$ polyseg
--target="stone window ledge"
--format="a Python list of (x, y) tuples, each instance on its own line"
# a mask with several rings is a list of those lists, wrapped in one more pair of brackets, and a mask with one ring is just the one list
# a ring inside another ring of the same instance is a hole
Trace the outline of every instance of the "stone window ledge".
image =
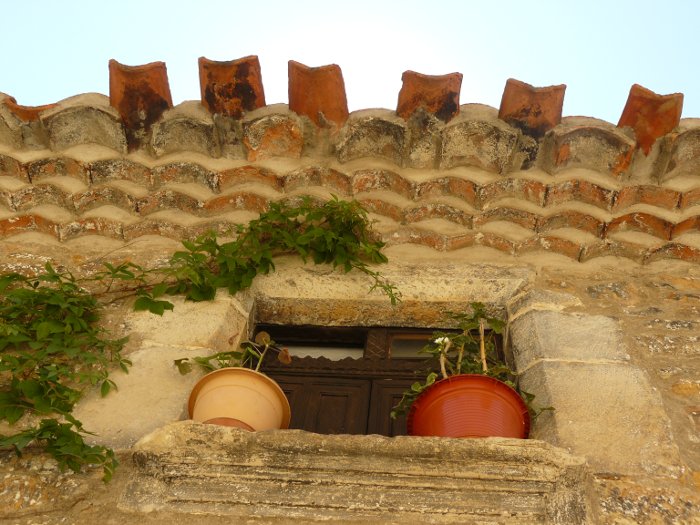
[(445, 439), (441, 438), (323, 435), (296, 430), (253, 432), (186, 421), (167, 425), (142, 438), (134, 448), (134, 462), (137, 474), (128, 485), (119, 503), (121, 510), (142, 512), (159, 511), (262, 519), (267, 522), (313, 521), (391, 523), (458, 523), (485, 522), (577, 524), (590, 522), (592, 505), (589, 499), (591, 480), (585, 460), (541, 441), (493, 438), (487, 439)]

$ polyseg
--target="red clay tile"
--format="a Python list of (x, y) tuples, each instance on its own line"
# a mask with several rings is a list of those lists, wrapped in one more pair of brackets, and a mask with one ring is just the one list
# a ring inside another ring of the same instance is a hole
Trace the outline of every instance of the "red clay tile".
[(616, 190), (609, 189), (586, 180), (578, 180), (576, 184), (576, 198), (582, 202), (594, 205), (605, 210), (611, 210), (615, 198), (617, 194)]
[(522, 227), (534, 231), (538, 220), (539, 216), (530, 212), (513, 208), (505, 207), (498, 207), (489, 209), (474, 217), (474, 227), (494, 221), (506, 221), (517, 224)]
[(401, 176), (389, 170), (373, 169), (355, 171), (352, 176), (352, 189), (354, 194), (370, 191), (379, 190), (388, 190), (407, 198), (412, 198), (413, 194), (413, 184)]
[(100, 217), (83, 218), (61, 225), (59, 229), (60, 240), (64, 241), (84, 235), (97, 235), (122, 240), (123, 238), (123, 225), (121, 222)]
[(517, 254), (520, 255), (532, 252), (545, 251), (552, 253), (560, 254), (575, 260), (579, 260), (583, 248), (579, 243), (556, 236), (552, 235), (541, 235), (524, 241), (517, 245), (516, 250)]
[(405, 215), (405, 221), (408, 223), (418, 222), (423, 220), (435, 218), (441, 218), (460, 225), (472, 227), (472, 216), (465, 212), (449, 205), (440, 203), (429, 203), (406, 210)]
[(273, 170), (258, 166), (247, 165), (241, 167), (233, 168), (218, 172), (219, 186), (221, 190), (238, 185), (249, 183), (259, 183), (270, 187), (276, 190), (281, 190), (282, 186), (282, 180)]
[(146, 186), (151, 186), (151, 174), (149, 168), (141, 164), (125, 159), (107, 159), (93, 162), (89, 165), (90, 178), (93, 184), (97, 184), (111, 180), (126, 180)]
[(700, 187), (694, 189), (686, 191), (682, 195), (680, 202), (680, 208), (683, 209), (696, 205), (700, 204)]
[(222, 114), (236, 118), (240, 118), (244, 113), (265, 106), (265, 98), (260, 65), (258, 57), (254, 55), (231, 61), (213, 61), (201, 56), (198, 61), (202, 104), (213, 114)]
[(469, 232), (461, 235), (452, 236), (446, 239), (445, 244), (445, 251), (451, 251), (473, 246), (475, 241), (475, 237), (477, 234), (473, 232)]
[(136, 212), (138, 199), (137, 197), (118, 188), (110, 186), (92, 186), (87, 190), (72, 196), (73, 207), (80, 213), (96, 208), (103, 205), (112, 205), (131, 212)]
[(410, 227), (408, 228), (402, 228), (390, 234), (386, 240), (387, 244), (403, 244), (410, 243), (429, 247), (438, 251), (445, 251), (447, 248), (447, 239), (442, 235), (435, 232)]
[(28, 175), (21, 162), (7, 155), (0, 154), (0, 176), (8, 176), (17, 178), (24, 181), (29, 182)]
[(26, 232), (37, 232), (50, 234), (59, 240), (59, 226), (49, 219), (45, 218), (40, 215), (31, 213), (21, 215), (4, 219), (0, 219), (0, 238), (6, 237)]
[(666, 95), (659, 95), (635, 83), (631, 88), (627, 102), (618, 123), (618, 127), (629, 126), (634, 130), (638, 146), (648, 155), (655, 141), (673, 130), (679, 123), (682, 111), (683, 101), (683, 93), (677, 93)]
[(543, 206), (547, 187), (545, 184), (538, 181), (524, 179), (506, 178), (482, 186), (479, 190), (479, 195), (482, 203), (494, 201), (506, 197), (512, 197), (521, 199)]
[(579, 260), (583, 262), (599, 257), (611, 256), (628, 258), (639, 263), (643, 263), (648, 254), (648, 250), (645, 246), (629, 242), (609, 239), (605, 239), (598, 242), (584, 247), (580, 255)]
[(687, 219), (673, 226), (672, 231), (671, 238), (674, 238), (685, 233), (689, 231), (700, 231), (700, 216), (695, 216)]
[(2, 100), (2, 103), (16, 116), (21, 120), (25, 122), (33, 122), (39, 120), (40, 113), (46, 110), (51, 109), (57, 106), (56, 103), (38, 106), (26, 106), (17, 104), (15, 99), (13, 97), (9, 97)]
[(671, 237), (672, 224), (665, 220), (656, 216), (646, 213), (637, 212), (623, 215), (614, 219), (607, 224), (607, 232), (626, 231), (630, 230), (643, 232), (659, 238), (669, 240)]
[(490, 232), (478, 232), (474, 238), (475, 244), (496, 249), (503, 252), (513, 255), (515, 252), (517, 245), (515, 242)]
[(298, 62), (290, 60), (288, 64), (288, 86), (289, 108), (300, 115), (306, 116), (318, 126), (325, 127), (329, 120), (339, 127), (345, 123), (349, 115), (344, 82), (341, 69), (338, 65), (333, 64), (312, 68)]
[(28, 162), (25, 166), (29, 179), (33, 184), (44, 178), (58, 176), (66, 176), (75, 178), (89, 185), (90, 179), (89, 170), (87, 166), (80, 162), (68, 157), (51, 157)]
[(152, 186), (157, 187), (172, 182), (194, 182), (204, 185), (215, 192), (219, 192), (217, 174), (194, 162), (186, 162), (174, 162), (152, 168), (151, 172), (152, 180)]
[(421, 108), (445, 122), (452, 120), (459, 112), (459, 100), (463, 74), (456, 73), (435, 76), (422, 74), (412, 71), (405, 71), (402, 76), (402, 87), (399, 93), (396, 114), (407, 120), (417, 109)]
[(58, 186), (48, 183), (40, 183), (15, 191), (12, 195), (12, 200), (14, 209), (19, 210), (25, 210), (30, 209), (40, 204), (48, 203), (53, 204), (72, 210), (73, 206), (71, 195)]
[(417, 184), (415, 190), (416, 200), (420, 200), (431, 197), (445, 195), (459, 197), (472, 206), (476, 206), (478, 201), (478, 187), (474, 182), (463, 179), (452, 177), (443, 177)]
[(250, 192), (242, 191), (218, 196), (207, 201), (203, 207), (207, 215), (216, 215), (230, 211), (242, 210), (258, 212), (263, 212), (269, 207), (269, 201), (266, 197)]
[(163, 209), (174, 209), (186, 212), (195, 215), (199, 214), (204, 207), (204, 202), (192, 196), (173, 188), (165, 188), (154, 192), (143, 198), (138, 199), (136, 206), (137, 212), (141, 215), (147, 215)]
[(357, 199), (368, 212), (376, 213), (376, 214), (388, 217), (398, 222), (402, 222), (404, 218), (404, 213), (402, 208), (400, 207), (380, 199), (362, 198)]
[(652, 185), (627, 186), (618, 191), (613, 210), (621, 210), (638, 203), (647, 204), (670, 210), (676, 209), (679, 205), (681, 198), (681, 193), (677, 191)]
[(109, 61), (110, 83), (110, 104), (118, 110), (124, 122), (129, 149), (135, 149), (145, 143), (146, 135), (153, 123), (159, 119), (163, 112), (173, 106), (169, 85), (166, 66), (164, 62), (153, 62), (145, 65), (133, 66), (123, 65), (113, 59)]
[(566, 88), (564, 84), (538, 88), (534, 87), (528, 84), (512, 78), (507, 80), (500, 105), (498, 117), (511, 125), (520, 129), (525, 133), (536, 138), (542, 137), (545, 133), (561, 122), (563, 103)]
[(669, 243), (657, 249), (651, 250), (648, 256), (644, 262), (650, 262), (663, 259), (675, 259), (693, 263), (700, 263), (700, 249), (678, 243)]
[(591, 215), (573, 210), (563, 210), (554, 215), (547, 217), (542, 217), (538, 220), (537, 231), (543, 232), (560, 228), (573, 228), (590, 233), (601, 238), (605, 228), (605, 223), (600, 221)]
[(351, 177), (345, 174), (330, 168), (311, 166), (296, 170), (284, 176), (283, 181), (285, 191), (292, 191), (298, 188), (305, 188), (311, 186), (322, 186), (334, 193), (338, 193), (342, 195), (350, 195), (352, 191)]

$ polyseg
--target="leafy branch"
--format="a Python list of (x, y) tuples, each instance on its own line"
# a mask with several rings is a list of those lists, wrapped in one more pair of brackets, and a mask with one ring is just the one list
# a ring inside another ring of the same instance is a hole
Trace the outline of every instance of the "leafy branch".
[[(83, 465), (98, 464), (102, 466), (105, 480), (109, 480), (118, 464), (113, 451), (104, 447), (87, 445), (82, 438), (88, 433), (71, 414), (85, 386), (98, 386), (103, 397), (117, 386), (108, 375), (115, 366), (127, 372), (131, 362), (120, 354), (127, 339), (112, 339), (99, 325), (101, 309), (106, 305), (132, 296), (135, 310), (146, 310), (159, 315), (174, 307), (164, 296), (183, 294), (187, 300), (200, 301), (213, 299), (219, 288), (233, 294), (250, 287), (255, 277), (275, 270), (273, 258), (290, 253), (317, 264), (327, 264), (344, 272), (359, 271), (370, 277), (370, 290), (379, 289), (396, 305), (401, 295), (372, 265), (387, 262), (382, 242), (376, 239), (365, 210), (355, 201), (346, 202), (334, 198), (320, 205), (307, 197), (298, 204), (274, 203), (257, 219), (238, 227), (233, 241), (221, 243), (213, 232), (191, 241), (183, 241), (184, 250), (175, 252), (165, 266), (148, 268), (129, 262), (114, 265), (108, 262), (97, 272), (79, 279), (69, 272), (58, 272), (49, 263), (39, 275), (27, 276), (16, 273), (0, 274), (0, 419), (13, 425), (28, 414), (41, 419), (39, 423), (14, 434), (0, 436), (0, 447), (12, 447), (19, 455), (32, 441), (40, 444), (57, 459), (61, 467), (79, 471)], [(277, 349), (271, 341), (255, 341), (243, 346), (242, 350), (201, 358), (200, 366), (212, 366), (211, 361), (256, 360), (258, 367), (267, 351)]]

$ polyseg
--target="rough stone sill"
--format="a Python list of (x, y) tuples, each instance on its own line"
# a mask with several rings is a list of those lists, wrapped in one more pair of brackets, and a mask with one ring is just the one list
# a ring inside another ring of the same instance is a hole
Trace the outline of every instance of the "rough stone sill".
[(494, 438), (484, 439), (454, 439), (402, 437), (323, 435), (296, 430), (251, 433), (235, 429), (185, 421), (162, 427), (140, 440), (134, 448), (134, 462), (137, 474), (127, 487), (119, 503), (121, 510), (144, 512), (158, 511), (224, 515), (278, 522), (291, 520), (314, 521), (393, 523), (486, 523), (506, 520), (510, 523), (586, 523), (591, 521), (591, 478), (584, 460), (541, 441)]

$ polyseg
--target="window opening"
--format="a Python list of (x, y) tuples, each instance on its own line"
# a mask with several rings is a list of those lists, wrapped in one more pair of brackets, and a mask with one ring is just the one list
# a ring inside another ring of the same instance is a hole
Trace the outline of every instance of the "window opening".
[(325, 434), (377, 434), (391, 436), (406, 435), (405, 418), (391, 420), (390, 411), (411, 384), (424, 378), (426, 369), (436, 367), (432, 359), (418, 352), (432, 337), (434, 329), (390, 327), (331, 327), (258, 324), (254, 332), (265, 330), (279, 344), (288, 348), (293, 357), (292, 364), (284, 365), (268, 354), (263, 367), (267, 374), (279, 383), (290, 401), (292, 416), (290, 427)]

